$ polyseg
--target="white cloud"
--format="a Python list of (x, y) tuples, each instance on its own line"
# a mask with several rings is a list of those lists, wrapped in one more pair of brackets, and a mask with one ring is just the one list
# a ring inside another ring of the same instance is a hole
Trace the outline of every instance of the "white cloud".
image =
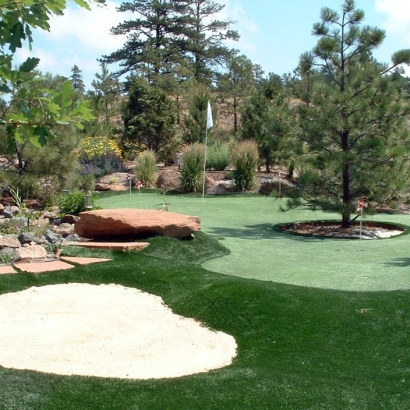
[(393, 33), (402, 34), (406, 36), (410, 45), (410, 38), (409, 34), (410, 28), (410, 1), (406, 0), (376, 0), (375, 5), (376, 11), (387, 15), (387, 20), (384, 26), (389, 32)]
[(77, 7), (70, 7), (64, 12), (64, 16), (57, 16), (52, 18), (50, 25), (50, 36), (57, 41), (66, 39), (70, 39), (77, 49), (79, 45), (86, 49), (103, 54), (116, 50), (124, 44), (125, 36), (115, 36), (110, 34), (110, 29), (128, 17), (125, 13), (120, 13), (116, 11), (117, 4), (109, 0), (104, 7), (92, 5), (92, 11)]

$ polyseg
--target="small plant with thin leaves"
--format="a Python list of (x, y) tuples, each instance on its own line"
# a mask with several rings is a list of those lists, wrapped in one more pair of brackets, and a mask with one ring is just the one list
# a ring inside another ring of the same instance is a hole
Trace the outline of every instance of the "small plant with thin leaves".
[(234, 168), (233, 172), (236, 189), (239, 191), (247, 191), (252, 189), (255, 185), (256, 168), (259, 160), (258, 149), (257, 143), (253, 140), (245, 140), (235, 144), (231, 153), (231, 164)]
[(156, 158), (155, 153), (151, 150), (146, 150), (137, 156), (135, 171), (135, 175), (138, 180), (141, 181), (142, 185), (146, 187), (150, 187), (154, 186), (156, 179), (157, 170), (156, 163)]
[(216, 142), (216, 143), (210, 146), (208, 153), (207, 164), (208, 168), (213, 169), (217, 171), (221, 171), (225, 170), (228, 166), (230, 162), (230, 157), (231, 147), (229, 143)]
[(194, 192), (198, 192), (201, 190), (203, 173), (204, 159), (204, 145), (200, 143), (194, 143), (187, 146), (183, 152), (182, 155), (181, 180), (184, 191), (190, 193)]

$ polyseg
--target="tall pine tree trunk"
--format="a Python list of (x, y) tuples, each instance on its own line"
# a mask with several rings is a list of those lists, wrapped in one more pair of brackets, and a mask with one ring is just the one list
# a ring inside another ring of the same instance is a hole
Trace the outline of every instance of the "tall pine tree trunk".
[[(343, 197), (342, 220), (342, 228), (346, 228), (350, 227), (350, 216), (351, 202), (350, 177), (350, 163), (348, 158), (345, 158), (343, 166), (342, 182), (343, 192)], [(345, 130), (341, 135), (343, 152), (347, 155), (349, 151), (349, 146), (348, 142), (349, 136), (349, 132)]]

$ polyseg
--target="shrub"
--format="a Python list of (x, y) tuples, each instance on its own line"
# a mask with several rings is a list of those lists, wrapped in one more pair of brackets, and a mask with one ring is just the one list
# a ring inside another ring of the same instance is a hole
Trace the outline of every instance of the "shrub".
[(83, 168), (82, 172), (83, 175), (93, 174), (96, 178), (115, 172), (123, 170), (121, 151), (116, 141), (103, 137), (86, 137), (79, 149), (78, 155)]
[(148, 150), (141, 153), (138, 157), (136, 161), (135, 174), (137, 180), (141, 181), (144, 187), (150, 187), (155, 184), (157, 167), (156, 169), (156, 159), (155, 154), (152, 150)]
[(195, 143), (187, 146), (184, 150), (182, 154), (182, 163), (181, 172), (182, 186), (185, 192), (200, 192), (202, 185), (203, 170), (204, 162), (204, 148), (203, 144), (199, 143)]
[(78, 191), (73, 191), (66, 194), (60, 195), (58, 199), (58, 205), (60, 209), (60, 213), (63, 215), (69, 214), (72, 215), (79, 215), (79, 213), (83, 211), (84, 207), (84, 192)]
[(252, 140), (245, 140), (235, 144), (231, 153), (231, 164), (234, 168), (234, 179), (237, 190), (243, 191), (252, 189), (255, 183), (256, 168), (259, 160), (257, 143)]
[(207, 165), (208, 167), (213, 169), (217, 171), (223, 171), (229, 165), (230, 159), (230, 153), (231, 149), (229, 143), (224, 143), (216, 142), (215, 144), (211, 145), (208, 152)]

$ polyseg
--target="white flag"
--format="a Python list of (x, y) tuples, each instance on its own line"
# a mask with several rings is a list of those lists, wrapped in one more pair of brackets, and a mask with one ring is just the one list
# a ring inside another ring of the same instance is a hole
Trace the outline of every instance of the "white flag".
[(207, 115), (207, 129), (213, 127), (213, 123), (211, 107), (210, 103), (208, 100)]

